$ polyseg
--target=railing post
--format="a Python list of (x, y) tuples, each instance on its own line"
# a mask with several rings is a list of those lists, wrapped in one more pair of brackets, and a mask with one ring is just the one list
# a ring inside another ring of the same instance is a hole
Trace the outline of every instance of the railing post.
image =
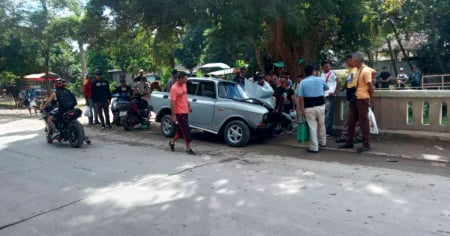
[(441, 76), (442, 89), (444, 89), (444, 75)]

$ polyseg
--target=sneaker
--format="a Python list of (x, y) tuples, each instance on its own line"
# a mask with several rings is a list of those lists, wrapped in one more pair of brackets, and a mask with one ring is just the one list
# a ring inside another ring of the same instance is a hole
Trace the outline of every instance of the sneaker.
[(369, 147), (362, 146), (358, 148), (357, 151), (359, 153), (370, 151), (371, 151), (371, 148)]
[(307, 152), (312, 153), (319, 153), (319, 151), (315, 151), (308, 148), (309, 149), (306, 149)]
[(170, 149), (170, 151), (173, 152), (175, 151), (175, 144), (171, 141), (168, 142)]
[(107, 129), (112, 129), (112, 126), (111, 125), (107, 125)]
[(95, 125), (100, 124), (102, 124), (98, 121), (95, 121), (94, 123)]
[(329, 138), (334, 137), (330, 134), (326, 134), (326, 137)]
[(187, 150), (186, 149), (186, 153), (190, 155), (195, 155), (196, 153), (191, 149)]
[(103, 126), (102, 125), (101, 130), (105, 130), (106, 128), (107, 127)]
[(319, 147), (324, 148), (328, 146), (325, 145), (319, 144)]
[(58, 132), (54, 132), (51, 137), (52, 139), (53, 140), (60, 136), (60, 133)]
[(348, 141), (346, 139), (342, 138), (335, 140), (336, 143), (345, 143)]
[(344, 149), (350, 149), (354, 147), (352, 143), (346, 143), (342, 145), (337, 146), (339, 147), (337, 148)]

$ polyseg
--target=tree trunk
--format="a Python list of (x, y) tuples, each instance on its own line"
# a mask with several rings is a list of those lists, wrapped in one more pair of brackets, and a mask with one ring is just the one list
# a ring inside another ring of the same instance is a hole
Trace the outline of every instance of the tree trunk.
[(46, 84), (46, 93), (48, 97), (50, 96), (51, 92), (51, 87), (49, 79), (49, 75), (50, 67), (49, 69), (50, 59), (50, 46), (48, 45), (47, 44), (45, 49), (44, 56), (45, 60), (44, 63), (44, 67), (45, 77), (44, 75), (45, 80), (44, 80)]
[(433, 56), (438, 65), (439, 69), (439, 72), (437, 73), (445, 73), (446, 69), (445, 65), (440, 55), (442, 50), (439, 46), (438, 31), (437, 23), (435, 18), (432, 14), (432, 23), (431, 21), (432, 32), (430, 36), (432, 44), (432, 46)]
[(410, 59), (405, 50), (403, 46), (397, 30), (395, 25), (393, 21), (391, 20), (388, 21), (390, 22), (397, 42), (398, 43), (404, 57), (405, 58), (406, 58), (408, 64), (411, 70), (412, 70), (412, 65), (410, 61)]
[(259, 67), (261, 73), (266, 74), (265, 67), (263, 61), (263, 59), (261, 53), (261, 49), (259, 47), (255, 47), (255, 54), (257, 61), (257, 63)]
[(82, 70), (82, 78), (84, 78), (87, 74), (86, 58), (85, 51), (83, 45), (84, 43), (80, 40), (77, 41), (80, 53), (80, 58)]
[(387, 43), (389, 51), (390, 57), (391, 57), (391, 61), (393, 65), (395, 75), (397, 75), (397, 71), (396, 62), (392, 48), (390, 39), (387, 39)]

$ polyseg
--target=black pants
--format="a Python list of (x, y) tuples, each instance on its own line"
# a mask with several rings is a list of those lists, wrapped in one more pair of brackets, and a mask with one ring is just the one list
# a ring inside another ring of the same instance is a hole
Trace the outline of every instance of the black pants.
[(102, 126), (105, 126), (105, 117), (106, 119), (106, 125), (110, 126), (109, 110), (109, 106), (108, 102), (96, 102), (95, 104), (97, 108), (98, 113)]
[(188, 114), (176, 114), (177, 124), (178, 122), (177, 128), (176, 135), (175, 133), (175, 138), (179, 138), (181, 135), (184, 139), (186, 144), (189, 144), (192, 140), (189, 124)]

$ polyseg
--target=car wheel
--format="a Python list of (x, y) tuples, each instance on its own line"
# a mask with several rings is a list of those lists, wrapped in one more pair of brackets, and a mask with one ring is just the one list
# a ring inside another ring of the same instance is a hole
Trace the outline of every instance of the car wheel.
[(242, 121), (236, 120), (232, 121), (227, 124), (224, 130), (224, 138), (228, 145), (234, 147), (242, 147), (246, 145), (247, 144), (250, 137), (250, 131), (248, 125)]
[(176, 127), (175, 129), (175, 124), (173, 123), (171, 115), (164, 115), (161, 119), (161, 131), (163, 135), (167, 138), (173, 138), (175, 135)]

